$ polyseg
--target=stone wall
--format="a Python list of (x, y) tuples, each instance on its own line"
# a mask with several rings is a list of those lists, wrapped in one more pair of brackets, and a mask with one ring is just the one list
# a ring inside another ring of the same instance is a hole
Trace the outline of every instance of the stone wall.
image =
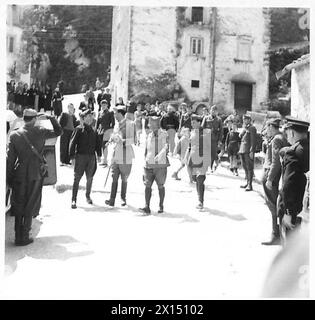
[[(186, 23), (182, 23), (178, 20), (178, 28), (182, 28), (179, 33), (180, 35), (177, 40), (180, 46), (179, 54), (177, 60), (177, 78), (178, 82), (184, 90), (185, 94), (190, 101), (204, 101), (209, 99), (210, 89), (211, 60), (210, 53), (210, 40), (211, 36), (210, 27), (210, 14), (211, 8), (204, 8), (204, 23), (199, 25), (190, 23), (191, 12), (191, 8), (187, 8), (185, 14)], [(191, 51), (191, 38), (202, 38), (202, 55), (193, 55)], [(199, 88), (192, 87), (192, 80), (196, 80), (199, 81)]]
[(292, 70), (291, 79), (291, 115), (305, 121), (310, 121), (310, 64), (306, 64), (296, 68)]
[[(214, 103), (219, 105), (227, 112), (232, 112), (234, 108), (234, 84), (230, 81), (233, 76), (243, 72), (247, 73), (256, 82), (253, 86), (252, 103), (252, 110), (257, 111), (261, 109), (261, 103), (268, 99), (268, 77), (269, 69), (268, 58), (265, 57), (269, 47), (268, 14), (261, 8), (218, 8), (216, 39), (215, 37), (216, 47), (215, 72), (214, 97)], [(244, 38), (251, 42), (251, 54), (250, 61), (244, 61), (238, 60), (238, 46), (239, 40)]]
[(117, 101), (118, 97), (122, 97), (125, 103), (128, 98), (128, 83), (129, 77), (130, 55), (130, 40), (131, 26), (130, 22), (131, 14), (131, 7), (123, 6), (119, 7), (114, 7), (113, 10), (112, 35), (111, 58), (111, 78), (110, 85), (112, 92), (113, 97), (112, 102), (114, 105)]
[(162, 74), (165, 72), (175, 73), (175, 63), (176, 22), (175, 7), (133, 7), (132, 16), (131, 51), (131, 71), (129, 80), (130, 90), (130, 94), (137, 94), (141, 89), (136, 86), (137, 81), (145, 79), (148, 77), (154, 77)]

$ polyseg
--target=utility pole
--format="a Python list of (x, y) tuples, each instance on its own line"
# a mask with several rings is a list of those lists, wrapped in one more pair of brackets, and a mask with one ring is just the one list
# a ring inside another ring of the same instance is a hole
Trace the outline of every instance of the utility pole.
[(214, 88), (215, 74), (215, 65), (216, 49), (216, 45), (215, 41), (216, 35), (217, 14), (217, 8), (213, 6), (212, 10), (210, 26), (210, 71), (211, 69), (210, 78), (210, 94), (209, 101), (211, 106), (213, 103)]

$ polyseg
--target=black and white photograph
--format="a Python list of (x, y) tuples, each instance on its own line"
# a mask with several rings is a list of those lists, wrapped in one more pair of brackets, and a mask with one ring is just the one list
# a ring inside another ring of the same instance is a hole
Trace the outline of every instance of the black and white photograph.
[[(2, 62), (6, 73), (6, 91), (2, 80), (3, 114), (6, 121), (6, 132), (1, 137), (3, 202), (4, 212), (0, 220), (2, 272), (0, 299), (63, 300), (150, 300), (311, 299), (310, 252), (310, 174), (312, 111), (310, 106), (311, 94), (311, 4), (307, 1), (220, 1), (130, 1), (120, 2), (100, 1), (84, 2), (6, 2), (1, 12), (6, 21), (3, 38)], [(124, 307), (111, 311), (119, 317), (129, 314)]]

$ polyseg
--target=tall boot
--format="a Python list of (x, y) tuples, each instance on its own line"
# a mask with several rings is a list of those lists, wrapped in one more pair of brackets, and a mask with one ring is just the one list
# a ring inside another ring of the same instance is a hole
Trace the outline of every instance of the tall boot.
[(152, 191), (151, 187), (145, 187), (145, 207), (141, 208), (140, 207), (140, 211), (147, 215), (149, 215), (151, 213), (150, 208), (150, 202)]
[(23, 229), (22, 220), (23, 218), (19, 216), (15, 216), (15, 245), (20, 245), (20, 244), (22, 241), (23, 233)]
[(165, 191), (165, 187), (163, 187), (165, 186), (161, 187), (157, 190), (159, 190), (159, 200), (160, 198), (159, 204), (159, 208), (158, 213), (163, 213), (164, 211), (164, 205)]
[(21, 234), (21, 238), (19, 242), (15, 244), (18, 246), (25, 246), (29, 244), (34, 242), (34, 239), (30, 237), (29, 233), (31, 229), (32, 220), (32, 216), (28, 217), (22, 217)]
[(121, 194), (122, 206), (125, 206), (126, 204), (126, 199), (127, 185), (127, 181), (123, 181), (122, 179), (121, 186)]
[(252, 185), (253, 175), (253, 171), (249, 171), (248, 174), (248, 184), (245, 190), (246, 191), (251, 191), (253, 190)]
[(272, 233), (272, 235), (270, 240), (265, 242), (260, 243), (263, 245), (279, 245), (281, 244), (280, 237), (279, 225), (278, 224), (276, 228)]

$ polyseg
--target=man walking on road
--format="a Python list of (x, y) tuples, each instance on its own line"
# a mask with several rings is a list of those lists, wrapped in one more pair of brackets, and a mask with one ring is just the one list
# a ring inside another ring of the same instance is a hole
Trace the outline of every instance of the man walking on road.
[(242, 165), (245, 172), (246, 184), (241, 186), (241, 188), (245, 188), (245, 191), (251, 191), (253, 190), (252, 186), (252, 182), (254, 174), (254, 161), (256, 146), (256, 139), (257, 141), (256, 133), (256, 129), (251, 123), (251, 116), (247, 114), (243, 114), (243, 129), (240, 134), (241, 142), (239, 152), (241, 159)]
[(111, 207), (115, 206), (115, 202), (118, 186), (118, 180), (121, 175), (121, 205), (126, 206), (127, 181), (131, 171), (133, 158), (134, 158), (134, 151), (132, 146), (134, 142), (134, 122), (125, 117), (126, 111), (125, 106), (118, 106), (113, 108), (114, 112), (115, 119), (118, 123), (118, 127), (114, 129), (113, 136), (109, 140), (115, 144), (113, 156), (110, 163), (112, 174), (112, 183), (111, 190), (110, 199), (105, 201), (105, 204)]
[(69, 148), (69, 152), (70, 158), (74, 158), (74, 179), (72, 191), (72, 201), (71, 208), (76, 210), (77, 195), (80, 181), (84, 173), (86, 174), (86, 200), (88, 204), (93, 204), (92, 200), (90, 196), (92, 186), (93, 178), (97, 168), (96, 153), (99, 161), (101, 156), (101, 144), (97, 134), (92, 126), (94, 119), (91, 109), (87, 109), (80, 114), (83, 124), (76, 127), (71, 137)]
[[(11, 211), (15, 218), (15, 245), (20, 246), (28, 245), (34, 241), (30, 236), (30, 232), (32, 224), (32, 218), (38, 216), (41, 205), (42, 189), (45, 172), (41, 171), (42, 164), (44, 160), (42, 155), (46, 139), (54, 138), (58, 136), (62, 133), (62, 129), (56, 119), (50, 115), (45, 117), (51, 121), (54, 130), (49, 130), (41, 127), (35, 126), (37, 113), (34, 109), (25, 109), (23, 113), (24, 126), (17, 130), (12, 132), (9, 138), (6, 163), (7, 163), (7, 184), (12, 188), (11, 207)], [(42, 162), (40, 159), (42, 156)]]
[(283, 134), (279, 131), (279, 127), (281, 119), (272, 119), (267, 121), (266, 132), (268, 140), (267, 142), (265, 158), (263, 167), (264, 169), (262, 183), (264, 191), (266, 203), (271, 213), (272, 219), (272, 235), (271, 240), (266, 242), (262, 242), (263, 245), (276, 245), (280, 244), (280, 239), (279, 226), (277, 222), (277, 199), (279, 192), (279, 182), (281, 175), (281, 168), (280, 157), (279, 153), (281, 149), (287, 145), (287, 141)]
[(148, 135), (146, 140), (145, 149), (145, 161), (144, 174), (143, 178), (145, 186), (145, 207), (140, 209), (140, 211), (147, 215), (151, 213), (150, 207), (150, 203), (152, 191), (152, 185), (155, 180), (158, 187), (159, 195), (159, 208), (158, 213), (162, 213), (164, 211), (164, 207), (165, 189), (164, 185), (166, 180), (167, 174), (167, 167), (170, 165), (167, 157), (168, 149), (168, 136), (166, 131), (160, 129), (160, 123), (159, 125), (160, 117), (149, 117), (149, 124), (151, 131)]

